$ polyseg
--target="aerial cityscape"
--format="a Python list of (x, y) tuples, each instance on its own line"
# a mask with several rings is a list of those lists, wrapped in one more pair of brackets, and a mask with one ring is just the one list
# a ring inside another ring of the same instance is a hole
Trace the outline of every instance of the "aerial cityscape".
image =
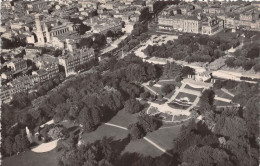
[(0, 90), (1, 108), (1, 154), (0, 165), (5, 166), (259, 166), (260, 135), (259, 131), (260, 93), (260, 1), (201, 0), (11, 0), (1, 2), (1, 86)]

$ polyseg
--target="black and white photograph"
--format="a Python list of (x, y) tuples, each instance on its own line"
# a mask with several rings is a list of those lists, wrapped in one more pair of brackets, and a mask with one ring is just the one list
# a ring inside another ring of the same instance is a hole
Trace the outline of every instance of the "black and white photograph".
[(0, 166), (7, 166), (260, 166), (260, 116), (260, 0), (0, 0), (1, 22), (0, 33), (1, 37), (0, 98), (0, 139)]

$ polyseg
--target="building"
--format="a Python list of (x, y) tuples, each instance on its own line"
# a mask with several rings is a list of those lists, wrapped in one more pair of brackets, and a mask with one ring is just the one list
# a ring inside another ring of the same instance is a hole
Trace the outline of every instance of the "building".
[(202, 25), (202, 32), (200, 33), (208, 35), (212, 35), (220, 31), (224, 28), (224, 24), (223, 20), (220, 20), (216, 18), (213, 18), (209, 17), (208, 20), (208, 22), (203, 22)]
[[(35, 44), (42, 47), (47, 44), (54, 47), (58, 47), (57, 46), (57, 39), (54, 38), (60, 36), (64, 37), (72, 35), (76, 35), (78, 34), (79, 24), (74, 24), (70, 22), (62, 22), (64, 23), (59, 22), (53, 23), (52, 21), (48, 22), (49, 21), (45, 20), (42, 22), (39, 14), (36, 14), (35, 17), (35, 24), (36, 28), (35, 32), (38, 42), (36, 43)], [(59, 47), (61, 45), (59, 44), (58, 44)]]
[(206, 71), (201, 73), (196, 73), (195, 78), (195, 80), (199, 81), (203, 81), (204, 82), (209, 81), (212, 77), (212, 72), (210, 71)]
[(42, 11), (47, 9), (49, 8), (48, 5), (48, 1), (44, 1), (38, 0), (33, 2), (32, 2), (28, 4), (27, 5), (28, 11), (37, 12), (42, 12)]
[(64, 67), (66, 77), (70, 75), (75, 74), (80, 66), (87, 63), (88, 62), (95, 59), (94, 51), (95, 50), (91, 48), (89, 49), (83, 49), (75, 51), (72, 54), (70, 53), (67, 54), (58, 58), (59, 60), (59, 64)]
[(0, 96), (1, 102), (6, 103), (10, 102), (12, 98), (11, 96), (10, 89), (9, 90), (8, 86), (1, 86)]
[(35, 47), (32, 45), (27, 45), (25, 48), (25, 53), (28, 54), (39, 54), (39, 56), (42, 52), (42, 48), (40, 47)]
[(8, 72), (4, 72), (1, 74), (1, 78), (7, 80), (12, 79), (12, 72), (10, 71), (6, 71)]
[[(8, 98), (7, 94), (11, 96), (9, 96), (10, 99), (12, 95), (13, 95), (17, 93), (23, 92), (27, 90), (32, 88), (33, 86), (39, 82), (39, 77), (37, 76), (32, 75), (30, 76), (22, 76), (15, 79), (8, 83), (7, 82), (6, 90), (2, 93), (5, 93), (5, 98)], [(10, 92), (7, 92), (8, 91)]]
[(88, 24), (93, 28), (91, 28), (91, 32), (95, 33), (99, 33), (106, 34), (109, 30), (116, 33), (120, 31), (122, 31), (122, 23), (121, 19), (111, 17), (105, 18), (97, 17), (93, 17), (88, 20), (84, 22)]
[(36, 58), (33, 60), (38, 68), (40, 69), (32, 72), (32, 75), (37, 75), (39, 78), (39, 82), (43, 82), (52, 78), (56, 76), (59, 72), (59, 68), (58, 59), (52, 56), (45, 54), (40, 57)]
[(204, 9), (203, 7), (203, 12), (206, 14), (213, 14), (217, 15), (220, 14), (224, 14), (225, 11), (226, 10), (220, 7), (205, 7)]
[(26, 60), (19, 58), (14, 58), (16, 59), (12, 59), (7, 65), (8, 68), (11, 68), (11, 70), (16, 71), (22, 71), (26, 69), (27, 69), (27, 64)]

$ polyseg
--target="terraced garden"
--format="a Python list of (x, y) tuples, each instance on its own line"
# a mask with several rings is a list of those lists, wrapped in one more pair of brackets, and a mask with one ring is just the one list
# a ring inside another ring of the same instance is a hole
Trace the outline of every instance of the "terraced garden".
[(195, 88), (187, 84), (186, 84), (184, 88), (187, 89), (194, 90), (202, 92), (204, 89), (205, 88)]
[(182, 92), (179, 92), (179, 93), (176, 97), (175, 99), (181, 100), (185, 100), (186, 97), (189, 101), (190, 102), (194, 102), (197, 97), (198, 96), (194, 95)]

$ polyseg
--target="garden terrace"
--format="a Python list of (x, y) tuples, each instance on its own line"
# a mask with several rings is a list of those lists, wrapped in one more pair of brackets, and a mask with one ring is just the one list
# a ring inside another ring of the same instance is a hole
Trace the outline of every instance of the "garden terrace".
[(178, 109), (184, 109), (184, 110), (190, 107), (189, 105), (183, 105), (179, 103), (176, 102), (173, 102), (168, 104), (171, 108)]
[(176, 97), (175, 99), (179, 100), (183, 100), (188, 99), (188, 102), (194, 102), (197, 97), (198, 96), (194, 95), (182, 92), (179, 92), (179, 93)]
[(195, 88), (187, 84), (186, 84), (184, 88), (187, 89), (194, 90), (202, 92), (204, 89), (205, 88)]

